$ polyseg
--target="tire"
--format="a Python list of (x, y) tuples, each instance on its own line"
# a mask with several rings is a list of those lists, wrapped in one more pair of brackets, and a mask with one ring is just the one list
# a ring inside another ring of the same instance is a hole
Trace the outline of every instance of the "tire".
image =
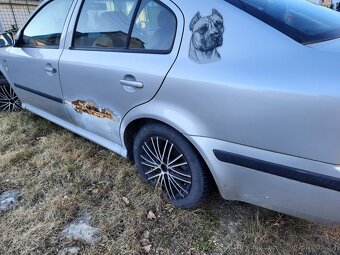
[(163, 192), (174, 206), (180, 208), (192, 208), (197, 206), (210, 192), (210, 175), (200, 157), (193, 147), (185, 137), (173, 129), (165, 125), (153, 123), (143, 126), (138, 132), (134, 140), (133, 151), (134, 159), (138, 173), (143, 181), (155, 188), (161, 187)]
[(21, 102), (10, 85), (8, 83), (6, 79), (2, 77), (0, 77), (0, 111), (4, 111), (15, 112), (21, 111)]

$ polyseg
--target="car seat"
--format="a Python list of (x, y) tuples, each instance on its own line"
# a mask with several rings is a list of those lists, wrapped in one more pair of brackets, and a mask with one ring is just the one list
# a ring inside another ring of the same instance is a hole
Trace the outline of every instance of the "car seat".
[(158, 22), (159, 28), (154, 34), (152, 38), (152, 44), (151, 49), (162, 50), (167, 50), (171, 47), (176, 29), (176, 22), (173, 16), (167, 10), (163, 10), (159, 13), (158, 18)]

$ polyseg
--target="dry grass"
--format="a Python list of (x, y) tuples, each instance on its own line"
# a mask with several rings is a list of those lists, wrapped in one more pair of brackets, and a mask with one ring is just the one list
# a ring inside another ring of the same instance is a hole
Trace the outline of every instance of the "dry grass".
[[(133, 166), (127, 161), (109, 151), (27, 112), (15, 114), (0, 113), (0, 193), (9, 189), (16, 188), (22, 190), (22, 200), (16, 209), (0, 213), (0, 254), (55, 254), (63, 248), (75, 245), (81, 246), (81, 254), (142, 254), (140, 238), (144, 230), (149, 230), (151, 234), (152, 254), (310, 254), (340, 254), (340, 228), (315, 224), (242, 203), (223, 201), (216, 193), (200, 208), (193, 210), (180, 210), (170, 207), (163, 198), (140, 181), (136, 174)], [(60, 239), (60, 233), (67, 224), (84, 212), (93, 215), (93, 224), (101, 228), (101, 239), (93, 246), (74, 241)], [(146, 216), (150, 209), (157, 215), (157, 220), (148, 220)], [(126, 196), (131, 203), (127, 207), (121, 198)]]

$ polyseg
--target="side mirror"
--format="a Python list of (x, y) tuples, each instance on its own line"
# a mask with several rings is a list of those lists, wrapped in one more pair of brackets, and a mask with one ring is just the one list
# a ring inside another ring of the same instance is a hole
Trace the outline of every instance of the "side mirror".
[(3, 33), (1, 34), (0, 35), (0, 48), (3, 47), (8, 47), (13, 45), (14, 43), (13, 35), (10, 33)]

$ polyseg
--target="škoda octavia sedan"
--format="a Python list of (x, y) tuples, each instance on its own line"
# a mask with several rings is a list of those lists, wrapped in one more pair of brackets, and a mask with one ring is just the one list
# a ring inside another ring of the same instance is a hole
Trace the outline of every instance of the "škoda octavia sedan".
[(311, 220), (336, 223), (340, 222), (340, 86), (338, 75), (340, 52), (340, 13), (302, 0), (161, 0), (49, 0), (42, 3), (12, 41), (8, 33), (0, 36), (0, 70), (1, 74), (0, 105), (4, 110), (15, 110), (22, 107), (134, 161), (142, 179), (153, 187), (160, 187), (174, 206), (188, 209), (198, 204), (214, 184), (225, 199), (243, 201)]

